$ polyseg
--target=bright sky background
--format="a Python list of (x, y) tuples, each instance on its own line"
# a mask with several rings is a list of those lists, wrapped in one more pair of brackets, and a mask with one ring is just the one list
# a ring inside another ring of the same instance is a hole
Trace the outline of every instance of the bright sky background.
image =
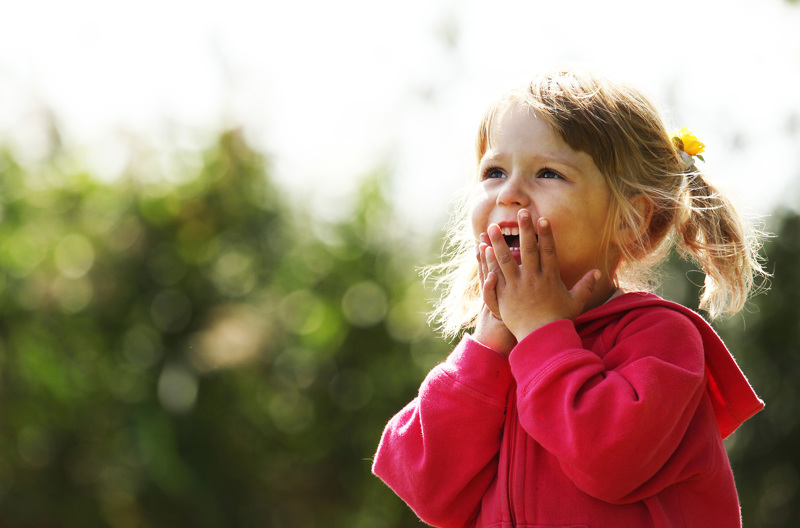
[(242, 124), (254, 145), (272, 157), (274, 179), (291, 200), (324, 219), (340, 214), (361, 177), (380, 166), (391, 169), (394, 193), (409, 229), (439, 230), (454, 192), (472, 178), (474, 136), (480, 115), (491, 99), (545, 68), (564, 63), (583, 63), (642, 87), (667, 110), (671, 123), (690, 127), (707, 145), (706, 170), (745, 209), (766, 215), (778, 204), (797, 206), (800, 194), (796, 181), (800, 175), (800, 6), (781, 0), (698, 0), (694, 2), (646, 2), (631, 0), (496, 1), (410, 0), (389, 3), (372, 0), (309, 1), (171, 0), (104, 1), (100, 0), (2, 0), (0, 37), (0, 142), (12, 142), (34, 160), (42, 151), (42, 117), (48, 108), (57, 117), (66, 141), (79, 149), (94, 172), (111, 179), (128, 162), (131, 137), (160, 148), (200, 148), (223, 126)]

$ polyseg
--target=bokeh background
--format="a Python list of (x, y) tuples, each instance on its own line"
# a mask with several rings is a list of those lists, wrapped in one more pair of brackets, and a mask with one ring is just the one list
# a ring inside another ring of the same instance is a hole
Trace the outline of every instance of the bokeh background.
[[(119, 2), (35, 0), (2, 5), (0, 40), (0, 525), (11, 527), (410, 527), (421, 523), (369, 470), (384, 422), (414, 396), (422, 378), (452, 347), (427, 326), (425, 313), (436, 293), (424, 288), (417, 269), (437, 261), (450, 205), (473, 175), (472, 145), (478, 119), (491, 98), (556, 64), (582, 63), (642, 86), (662, 105), (671, 124), (688, 126), (708, 144), (705, 169), (739, 206), (774, 234), (762, 251), (774, 276), (769, 294), (757, 296), (744, 313), (715, 324), (768, 407), (727, 440), (747, 527), (790, 527), (800, 520), (799, 308), (800, 210), (800, 4), (785, 0), (717, 1), (656, 5), (631, 1), (410, 1), (398, 4), (352, 0), (337, 2), (159, 1)], [(694, 307), (702, 275), (677, 258), (669, 263), (662, 295)]]

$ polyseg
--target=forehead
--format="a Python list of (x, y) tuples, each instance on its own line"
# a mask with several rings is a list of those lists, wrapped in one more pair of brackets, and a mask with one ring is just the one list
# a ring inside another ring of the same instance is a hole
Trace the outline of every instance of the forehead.
[(522, 153), (527, 151), (556, 158), (561, 157), (570, 157), (581, 154), (570, 147), (563, 139), (550, 125), (546, 118), (536, 113), (521, 102), (498, 110), (489, 122), (486, 131), (485, 149), (481, 157), (509, 154), (513, 152)]
[(546, 137), (556, 139), (560, 139), (543, 116), (535, 112), (529, 107), (521, 103), (516, 103), (498, 112), (489, 129), (490, 140), (488, 145), (493, 146), (500, 141), (507, 142), (523, 134), (527, 136)]
[(565, 171), (573, 178), (596, 180), (598, 184), (606, 184), (605, 178), (589, 153), (573, 149), (550, 124), (546, 118), (534, 112), (530, 108), (521, 105), (511, 106), (496, 113), (488, 124), (485, 149), (479, 161), (480, 165), (513, 163), (531, 167), (548, 165), (553, 168)]

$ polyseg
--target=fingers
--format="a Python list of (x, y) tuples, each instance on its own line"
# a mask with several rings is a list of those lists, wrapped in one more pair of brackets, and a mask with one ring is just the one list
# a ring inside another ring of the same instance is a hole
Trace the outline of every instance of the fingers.
[(583, 309), (590, 298), (601, 276), (601, 272), (596, 269), (588, 272), (576, 283), (570, 292), (573, 301), (578, 309), (579, 313), (582, 313)]
[(521, 262), (524, 269), (554, 273), (558, 273), (558, 266), (555, 242), (552, 231), (551, 223), (545, 218), (538, 218), (538, 234), (529, 210), (521, 209), (518, 214), (518, 220), (520, 231)]
[(539, 233), (538, 237), (539, 257), (540, 265), (543, 272), (551, 272), (558, 273), (558, 266), (555, 242), (552, 231), (551, 223), (545, 217), (538, 220)]
[[(490, 253), (504, 275), (513, 275), (517, 272), (517, 264), (506, 242), (498, 225), (492, 223), (487, 230), (489, 238), (492, 246), (487, 250), (487, 260), (488, 262)], [(488, 268), (492, 271), (491, 261)]]
[(497, 259), (496, 254), (492, 246), (488, 246), (485, 251), (485, 258), (487, 265), (487, 276), (490, 274), (494, 274), (499, 281), (505, 278), (503, 271)]
[(487, 272), (485, 258), (484, 256), (485, 252), (485, 244), (481, 244), (477, 246), (477, 252), (476, 257), (478, 264), (478, 272), (480, 283), (482, 286), (485, 281)]
[(479, 247), (478, 245), (480, 267), (482, 275), (482, 282), (486, 277), (489, 271), (485, 256), (486, 252), (486, 248), (489, 247), (490, 241), (486, 233), (481, 233), (480, 238)]
[(485, 232), (480, 235), (480, 242), (478, 249), (479, 270), (481, 278), (483, 301), (487, 308), (496, 318), (501, 319), (499, 305), (496, 288), (498, 281), (498, 274), (502, 274), (492, 252), (491, 259), (493, 272), (489, 270), (489, 258), (487, 254), (492, 248), (488, 245), (489, 239)]
[(496, 291), (497, 279), (497, 275), (491, 271), (487, 276), (483, 284), (482, 294), (484, 303), (489, 310), (496, 318), (501, 319), (499, 304)]
[(536, 232), (530, 212), (525, 209), (521, 209), (518, 214), (520, 237), (521, 264), (526, 269), (539, 270), (539, 250)]

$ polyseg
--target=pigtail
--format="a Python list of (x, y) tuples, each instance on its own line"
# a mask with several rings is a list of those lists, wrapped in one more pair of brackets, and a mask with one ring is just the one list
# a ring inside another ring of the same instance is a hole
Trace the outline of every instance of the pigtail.
[(699, 307), (707, 312), (712, 319), (723, 313), (736, 313), (742, 309), (752, 290), (755, 276), (767, 277), (758, 252), (760, 248), (759, 238), (755, 232), (745, 224), (731, 202), (721, 194), (706, 180), (693, 163), (685, 172), (686, 181), (685, 192), (685, 215), (678, 231), (678, 251), (685, 257), (689, 257), (699, 263), (706, 275), (701, 295)]

